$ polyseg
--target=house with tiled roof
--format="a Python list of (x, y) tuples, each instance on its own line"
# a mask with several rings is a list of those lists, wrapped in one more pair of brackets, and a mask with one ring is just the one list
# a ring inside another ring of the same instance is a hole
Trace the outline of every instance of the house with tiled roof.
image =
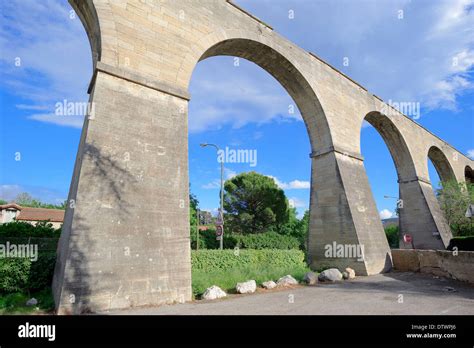
[(47, 221), (51, 223), (54, 228), (60, 228), (64, 220), (64, 210), (55, 209), (39, 208), (23, 207), (17, 204), (13, 203), (8, 204), (0, 205), (0, 223), (6, 223), (14, 221), (20, 221), (27, 222), (33, 224), (42, 221)]

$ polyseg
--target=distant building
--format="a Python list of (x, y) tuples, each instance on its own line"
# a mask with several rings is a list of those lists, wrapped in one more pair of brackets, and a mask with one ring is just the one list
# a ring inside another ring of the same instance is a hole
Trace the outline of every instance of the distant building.
[(39, 208), (23, 207), (19, 205), (14, 203), (0, 205), (0, 224), (16, 221), (20, 221), (27, 222), (33, 224), (42, 221), (47, 221), (51, 223), (54, 228), (60, 228), (64, 220), (64, 210), (54, 209)]

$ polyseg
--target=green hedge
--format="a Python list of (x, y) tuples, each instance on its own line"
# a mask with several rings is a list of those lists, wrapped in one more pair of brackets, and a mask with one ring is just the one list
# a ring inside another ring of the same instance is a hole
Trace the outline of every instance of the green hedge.
[(395, 225), (390, 225), (392, 226), (388, 226), (385, 228), (385, 232), (390, 248), (394, 249), (398, 249), (399, 247), (399, 227)]
[(0, 258), (0, 293), (8, 293), (30, 291), (39, 291), (47, 288), (51, 286), (56, 260), (56, 249), (61, 230), (53, 228), (51, 224), (47, 223), (39, 223), (35, 225), (23, 222), (14, 222), (0, 225), (0, 244), (6, 245), (7, 242), (11, 244), (19, 245), (23, 244), (38, 245), (38, 250), (37, 261), (32, 261), (27, 258)]
[(453, 250), (454, 246), (455, 248), (456, 246), (458, 251), (474, 251), (474, 236), (469, 236), (465, 237), (453, 237), (450, 242), (447, 248), (449, 250)]
[[(275, 232), (265, 232), (267, 233), (245, 235), (235, 234), (224, 234), (224, 249), (233, 249), (238, 246), (241, 249), (254, 249), (258, 250), (263, 249), (299, 249), (301, 242), (295, 237), (286, 235), (282, 235)], [(219, 243), (216, 239), (214, 228), (204, 231), (200, 231), (199, 240), (199, 249), (219, 249)], [(195, 229), (191, 231), (191, 247), (194, 251), (196, 248), (196, 233)]]
[(37, 260), (33, 262), (27, 258), (0, 258), (0, 293), (8, 293), (22, 291), (36, 291), (44, 289), (51, 285), (53, 276), (56, 259), (56, 252), (39, 252)]
[(260, 234), (240, 235), (236, 235), (230, 236), (235, 239), (235, 243), (234, 247), (237, 246), (244, 249), (254, 249), (258, 250), (265, 249), (299, 249), (300, 243), (298, 239), (294, 237), (286, 235), (282, 235), (275, 232), (269, 232)]
[(25, 222), (11, 222), (4, 224), (0, 224), (0, 237), (16, 237), (14, 238), (23, 237), (50, 238), (60, 238), (61, 228), (57, 229), (53, 228), (51, 223), (43, 222), (38, 223), (35, 225)]
[(192, 251), (192, 266), (193, 270), (202, 270), (211, 272), (216, 269), (227, 270), (249, 266), (255, 266), (263, 268), (278, 267), (284, 268), (288, 267), (305, 265), (305, 256), (303, 252), (299, 250), (261, 250), (240, 249), (236, 250), (204, 250)]

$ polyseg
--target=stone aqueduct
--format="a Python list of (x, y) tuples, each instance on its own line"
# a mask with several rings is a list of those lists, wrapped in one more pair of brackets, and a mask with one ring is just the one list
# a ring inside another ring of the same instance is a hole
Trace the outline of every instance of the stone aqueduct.
[[(223, 55), (242, 57), (260, 66), (278, 80), (297, 104), (307, 128), (312, 150), (310, 155), (312, 163), (310, 205), (309, 259), (311, 267), (316, 269), (327, 264), (354, 268), (358, 274), (368, 275), (386, 271), (391, 267), (391, 255), (369, 185), (360, 151), (360, 134), (364, 118), (377, 129), (387, 144), (397, 169), (401, 199), (405, 203), (400, 213), (401, 229), (412, 233), (417, 249), (444, 249), (450, 238), (450, 232), (433, 193), (428, 173), (428, 156), (432, 160), (442, 180), (455, 179), (460, 182), (472, 179), (473, 161), (404, 115), (390, 108), (379, 98), (325, 62), (282, 37), (269, 26), (229, 1), (223, 0), (191, 1), (141, 0), (69, 0), (85, 27), (92, 48), (94, 71), (89, 90), (91, 102), (95, 103), (94, 114), (85, 119), (69, 195), (75, 204), (68, 207), (59, 246), (53, 286), (58, 313), (80, 313), (87, 310), (104, 310), (187, 301), (192, 298), (189, 232), (188, 171), (188, 87), (194, 67), (200, 61), (208, 57)], [(345, 244), (364, 244), (364, 261), (354, 259), (326, 259), (323, 246), (334, 242)]]

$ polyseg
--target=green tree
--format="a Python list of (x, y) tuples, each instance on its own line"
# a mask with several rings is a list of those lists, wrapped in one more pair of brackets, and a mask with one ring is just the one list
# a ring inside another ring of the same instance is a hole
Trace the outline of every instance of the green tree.
[(306, 242), (309, 230), (309, 210), (306, 210), (303, 217), (301, 219), (297, 219), (296, 208), (289, 208), (288, 212), (289, 217), (287, 222), (278, 228), (277, 232), (284, 235), (288, 235), (297, 238), (300, 243), (300, 249), (305, 250), (306, 248)]
[(67, 202), (66, 200), (62, 203), (58, 205), (48, 203), (44, 203), (37, 199), (32, 197), (29, 193), (24, 192), (19, 194), (18, 194), (15, 199), (15, 203), (25, 207), (41, 208), (54, 209), (63, 209), (63, 211), (66, 207)]
[(470, 219), (465, 216), (466, 211), (469, 205), (474, 203), (474, 185), (470, 183), (459, 183), (455, 181), (450, 181), (448, 182), (443, 182), (441, 188), (437, 190), (437, 196), (442, 210), (449, 225), (450, 226), (454, 236), (466, 236), (472, 234), (471, 223)]
[(248, 233), (261, 233), (272, 230), (276, 230), (284, 224), (288, 222), (289, 214), (288, 200), (287, 200), (283, 190), (279, 188), (272, 178), (253, 172), (242, 173), (225, 182), (224, 189), (224, 210), (227, 212), (226, 217), (226, 224), (232, 232), (247, 234)]
[(189, 195), (190, 207), (190, 224), (191, 230), (192, 232), (197, 223), (197, 211), (199, 204), (199, 202), (196, 196), (190, 191)]
[(19, 194), (18, 194), (15, 199), (15, 202), (20, 205), (23, 206), (29, 207), (34, 205), (36, 204), (36, 200), (28, 193), (24, 192)]
[(6, 200), (0, 199), (0, 205), (7, 204), (8, 202)]

